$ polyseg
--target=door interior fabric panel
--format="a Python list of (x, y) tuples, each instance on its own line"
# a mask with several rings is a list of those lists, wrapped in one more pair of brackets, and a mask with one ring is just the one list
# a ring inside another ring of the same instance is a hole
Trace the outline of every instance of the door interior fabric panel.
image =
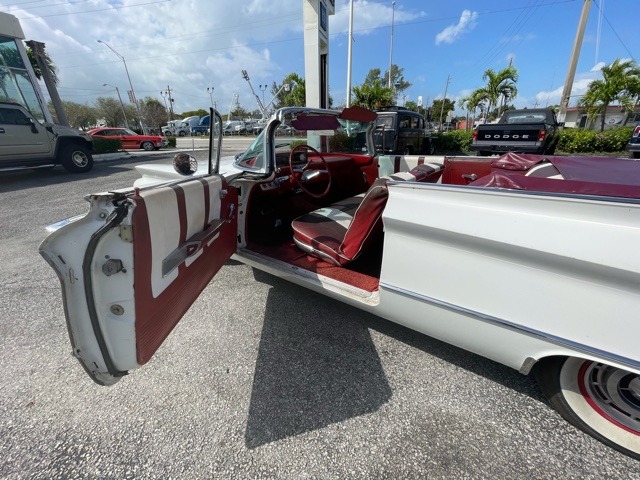
[[(133, 213), (132, 224), (135, 240), (134, 244), (136, 344), (138, 363), (142, 365), (147, 362), (216, 273), (235, 250), (237, 223), (235, 209), (238, 194), (219, 177), (210, 177), (205, 180), (197, 179), (171, 187), (165, 187), (141, 193), (133, 197), (136, 207)], [(162, 277), (162, 261), (190, 238), (222, 224), (213, 241), (202, 242), (197, 249), (189, 252), (189, 257), (163, 279), (162, 289), (155, 289), (153, 277)], [(177, 211), (177, 216), (169, 215), (169, 211)], [(226, 192), (224, 198), (220, 199), (222, 191)]]

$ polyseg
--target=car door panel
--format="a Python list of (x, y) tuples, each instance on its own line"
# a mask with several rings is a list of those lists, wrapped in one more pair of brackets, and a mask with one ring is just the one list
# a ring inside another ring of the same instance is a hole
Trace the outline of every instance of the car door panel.
[[(195, 180), (184, 184), (155, 189), (136, 198), (137, 212), (132, 221), (132, 228), (137, 238), (134, 244), (134, 267), (140, 279), (136, 284), (136, 322), (137, 356), (140, 365), (146, 363), (222, 265), (235, 251), (237, 225), (234, 210), (237, 203), (237, 196), (234, 189), (222, 188), (222, 177), (212, 177), (208, 180)], [(180, 247), (184, 248), (184, 260), (167, 272), (163, 271), (163, 262)], [(209, 229), (212, 235), (202, 243), (199, 238), (206, 237)], [(226, 192), (221, 200), (219, 192)]]
[[(126, 193), (111, 193), (90, 196), (91, 208), (86, 216), (51, 234), (40, 247), (41, 253), (57, 272), (62, 284), (68, 327), (74, 354), (96, 382), (104, 385), (113, 384), (128, 371), (145, 365), (221, 266), (235, 252), (237, 224), (236, 216), (237, 194), (221, 177), (216, 175), (149, 189)], [(171, 268), (163, 270), (168, 257), (172, 263)]]

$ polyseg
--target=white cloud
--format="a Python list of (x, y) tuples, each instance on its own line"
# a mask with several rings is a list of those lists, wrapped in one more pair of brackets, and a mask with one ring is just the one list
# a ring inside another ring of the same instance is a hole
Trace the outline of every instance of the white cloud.
[(436, 35), (435, 40), (436, 45), (443, 43), (451, 44), (464, 34), (474, 29), (476, 25), (478, 14), (477, 12), (473, 12), (469, 10), (464, 10), (461, 15), (459, 21), (456, 25), (450, 25)]
[[(354, 37), (371, 34), (378, 28), (383, 27), (390, 27), (391, 23), (393, 6), (389, 3), (375, 3), (364, 0), (356, 0), (354, 3), (353, 25)], [(336, 13), (331, 19), (331, 32), (348, 34), (349, 16), (349, 8), (336, 6)], [(424, 17), (426, 13), (421, 11), (417, 12), (408, 11), (397, 5), (393, 14), (396, 27), (400, 24)], [(348, 2), (342, 2), (343, 5)]]
[(123, 62), (104, 45), (97, 42), (100, 38), (125, 58), (133, 86), (139, 99), (149, 96), (161, 101), (160, 92), (170, 86), (174, 92), (177, 112), (209, 106), (210, 99), (206, 89), (215, 85), (214, 100), (227, 105), (234, 93), (240, 93), (242, 106), (251, 110), (257, 106), (239, 71), (247, 69), (255, 86), (277, 80), (291, 71), (300, 71), (304, 61), (297, 55), (290, 55), (290, 64), (275, 63), (271, 49), (290, 45), (300, 48), (302, 3), (298, 0), (280, 0), (276, 2), (261, 0), (237, 0), (233, 2), (206, 2), (199, 0), (181, 0), (136, 7), (140, 0), (120, 0), (115, 8), (111, 0), (93, 0), (89, 2), (68, 2), (51, 5), (30, 7), (25, 3), (21, 10), (2, 5), (15, 4), (14, 0), (0, 0), (0, 9), (19, 18), (26, 38), (44, 42), (48, 53), (58, 68), (59, 88), (62, 99), (91, 104), (97, 96), (115, 95), (113, 89), (101, 86), (106, 83), (116, 86), (125, 94), (130, 88)]
[(602, 67), (603, 67), (607, 64), (604, 62), (599, 62), (592, 67), (591, 72), (597, 72), (601, 71)]

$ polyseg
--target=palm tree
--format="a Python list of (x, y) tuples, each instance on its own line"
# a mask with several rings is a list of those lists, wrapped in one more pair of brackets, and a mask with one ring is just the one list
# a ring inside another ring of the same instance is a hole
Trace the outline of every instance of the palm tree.
[[(39, 81), (42, 77), (42, 72), (37, 62), (35, 54), (31, 48), (27, 47), (26, 51), (36, 77)], [(53, 61), (50, 57), (46, 51), (44, 53), (44, 58), (47, 68), (50, 72), (54, 82), (56, 85), (60, 82), (57, 76), (57, 69)]]
[[(475, 120), (475, 112), (478, 107), (483, 108), (483, 103), (485, 99), (482, 93), (480, 93), (476, 90), (467, 96), (462, 98), (457, 101), (462, 108), (466, 108), (467, 112), (471, 112), (471, 118)], [(471, 129), (473, 126), (471, 124)], [(469, 125), (466, 126), (469, 127)]]
[[(487, 112), (491, 111), (492, 107), (496, 106), (501, 98), (502, 98), (506, 104), (507, 99), (512, 99), (516, 96), (518, 91), (516, 84), (518, 77), (517, 69), (513, 66), (509, 66), (497, 72), (492, 69), (487, 69), (484, 73), (482, 78), (488, 83), (484, 86), (474, 91), (471, 95), (475, 97), (477, 101), (476, 106), (483, 101), (487, 101)], [(485, 116), (485, 123), (487, 118)]]
[(391, 105), (393, 98), (393, 91), (392, 89), (382, 85), (380, 79), (376, 79), (370, 84), (365, 84), (353, 87), (353, 92), (354, 96), (353, 105), (364, 107), (370, 109), (374, 109), (386, 105)]
[(623, 61), (618, 58), (611, 64), (601, 69), (603, 80), (595, 80), (590, 83), (585, 94), (578, 104), (584, 107), (590, 120), (593, 120), (599, 113), (601, 116), (600, 132), (604, 130), (606, 112), (609, 105), (616, 101), (627, 111), (632, 111), (640, 95), (640, 67), (632, 60)]

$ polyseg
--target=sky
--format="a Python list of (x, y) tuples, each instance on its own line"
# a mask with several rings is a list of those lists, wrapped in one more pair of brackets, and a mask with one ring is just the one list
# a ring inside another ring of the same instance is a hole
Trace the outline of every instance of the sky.
[[(266, 103), (271, 99), (270, 86), (292, 72), (304, 76), (303, 28), (302, 17), (303, 0), (0, 0), (0, 10), (19, 18), (27, 40), (42, 41), (58, 69), (60, 98), (92, 106), (97, 96), (113, 96), (117, 85), (125, 102), (129, 85), (123, 62), (100, 39), (124, 57), (137, 98), (152, 97), (164, 103), (160, 92), (171, 88), (176, 113), (210, 107), (212, 98), (221, 112), (227, 114), (235, 93), (243, 108), (253, 111), (258, 105), (240, 71), (246, 69), (257, 93), (262, 97), (259, 85), (270, 85), (264, 94)], [(500, 70), (512, 63), (519, 71), (518, 94), (512, 103), (519, 108), (559, 104), (584, 0), (402, 0), (392, 1), (354, 0), (352, 63), (352, 86), (361, 84), (370, 68), (388, 69), (390, 52), (394, 63), (404, 69), (404, 79), (413, 84), (400, 96), (398, 104), (422, 98), (424, 106), (445, 95), (455, 101), (484, 85), (483, 72), (488, 69)], [(569, 104), (574, 105), (592, 80), (601, 77), (600, 68), (618, 58), (635, 60), (640, 53), (640, 29), (638, 25), (638, 0), (593, 0)], [(335, 106), (344, 105), (347, 91), (349, 0), (335, 0), (336, 13), (329, 17), (329, 88)], [(390, 45), (393, 19), (393, 51)]]

